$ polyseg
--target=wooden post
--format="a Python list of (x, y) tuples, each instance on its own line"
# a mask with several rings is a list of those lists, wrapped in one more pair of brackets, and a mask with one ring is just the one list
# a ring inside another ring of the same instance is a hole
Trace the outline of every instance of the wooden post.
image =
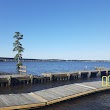
[(90, 78), (91, 74), (90, 70), (87, 75), (88, 78)]
[(108, 70), (106, 70), (106, 76), (108, 76)]
[(11, 82), (12, 84), (11, 79), (12, 77), (10, 75), (8, 78), (8, 86), (11, 86)]
[(79, 78), (81, 78), (81, 72), (79, 70), (78, 77)]
[(48, 75), (50, 76), (50, 81), (54, 80), (52, 78), (52, 74)]
[[(21, 68), (19, 70), (21, 76), (22, 72), (26, 73), (26, 66), (18, 66)], [(23, 70), (22, 71), (22, 69), (23, 69)]]
[(98, 70), (97, 76), (101, 76), (101, 70)]
[(31, 85), (33, 82), (33, 78), (34, 78), (32, 74), (30, 75)]
[(67, 74), (68, 80), (70, 80), (70, 73)]

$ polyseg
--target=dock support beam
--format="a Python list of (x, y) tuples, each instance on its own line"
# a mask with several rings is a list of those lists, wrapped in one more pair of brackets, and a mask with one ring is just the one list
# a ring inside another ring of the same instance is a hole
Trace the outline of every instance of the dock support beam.
[(11, 86), (11, 82), (12, 84), (11, 79), (12, 77), (10, 75), (8, 78), (8, 86)]
[(68, 80), (70, 80), (70, 74), (69, 73), (67, 74)]
[(52, 74), (48, 75), (50, 76), (50, 81), (54, 80), (53, 79), (52, 75), (53, 76)]
[(90, 78), (91, 74), (90, 70), (87, 75), (88, 78)]
[(106, 70), (106, 76), (108, 76), (108, 70)]
[(99, 70), (98, 74), (97, 72), (97, 77), (101, 76), (101, 70)]
[(78, 73), (78, 78), (81, 78), (81, 72)]
[(32, 74), (30, 75), (31, 85), (33, 82), (33, 75)]

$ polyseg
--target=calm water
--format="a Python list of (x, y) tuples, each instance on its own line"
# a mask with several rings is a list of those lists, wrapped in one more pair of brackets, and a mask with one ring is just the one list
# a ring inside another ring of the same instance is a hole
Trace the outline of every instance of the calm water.
[(59, 103), (49, 106), (39, 109), (37, 110), (110, 110), (110, 91), (105, 91), (107, 92), (102, 92), (86, 96), (80, 98), (74, 99), (67, 101)]
[[(83, 97), (59, 103), (53, 105), (38, 109), (39, 110), (110, 110), (110, 91), (106, 91), (106, 92), (97, 93), (97, 94), (90, 95)], [(41, 73), (56, 72), (64, 72), (71, 71), (93, 69), (96, 67), (102, 67), (102, 66), (110, 68), (110, 62), (23, 62), (24, 65), (27, 66), (27, 73), (35, 74), (37, 75), (41, 75)], [(90, 81), (97, 80), (101, 80), (101, 78), (91, 78), (89, 79), (82, 79), (71, 81), (66, 81), (54, 82), (50, 82), (38, 84), (25, 86), (25, 85), (13, 87), (0, 87), (0, 94), (15, 93), (19, 93), (30, 92), (49, 88), (53, 87), (60, 86), (67, 84), (70, 84), (78, 82)], [(17, 73), (16, 64), (15, 62), (0, 62), (0, 72)], [(87, 65), (87, 69), (86, 67)]]
[[(57, 72), (66, 72), (70, 71), (85, 70), (91, 70), (95, 68), (96, 67), (102, 67), (102, 66), (110, 68), (110, 62), (23, 62), (23, 65), (27, 66), (27, 73), (31, 74), (40, 75), (41, 75), (41, 73)], [(0, 62), (0, 72), (16, 73), (18, 73), (18, 69), (17, 71), (15, 64), (16, 66), (16, 62)]]

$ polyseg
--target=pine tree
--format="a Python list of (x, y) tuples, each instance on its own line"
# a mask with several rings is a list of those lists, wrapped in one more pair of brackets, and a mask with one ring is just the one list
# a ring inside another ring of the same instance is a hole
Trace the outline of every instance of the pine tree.
[(13, 38), (15, 38), (15, 42), (13, 44), (14, 48), (13, 51), (17, 51), (17, 53), (14, 58), (15, 58), (15, 61), (16, 59), (18, 63), (17, 64), (18, 69), (19, 67), (20, 66), (22, 65), (22, 62), (19, 60), (22, 58), (22, 54), (20, 53), (24, 52), (24, 47), (23, 49), (21, 42), (20, 44), (20, 40), (24, 39), (23, 38), (23, 35), (19, 32), (15, 32), (15, 34)]

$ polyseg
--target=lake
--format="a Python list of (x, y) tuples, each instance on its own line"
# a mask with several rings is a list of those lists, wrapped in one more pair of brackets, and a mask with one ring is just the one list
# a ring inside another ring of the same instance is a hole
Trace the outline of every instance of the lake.
[[(110, 62), (67, 62), (61, 61), (63, 62), (23, 62), (23, 65), (27, 67), (27, 72), (28, 74), (41, 75), (41, 73), (48, 73), (52, 72), (50, 73), (59, 72), (68, 72), (82, 70), (94, 70), (96, 66), (97, 67), (105, 67), (110, 68)], [(0, 62), (0, 72), (4, 72), (11, 73), (13, 74), (18, 73), (18, 69), (16, 67), (16, 62)]]

